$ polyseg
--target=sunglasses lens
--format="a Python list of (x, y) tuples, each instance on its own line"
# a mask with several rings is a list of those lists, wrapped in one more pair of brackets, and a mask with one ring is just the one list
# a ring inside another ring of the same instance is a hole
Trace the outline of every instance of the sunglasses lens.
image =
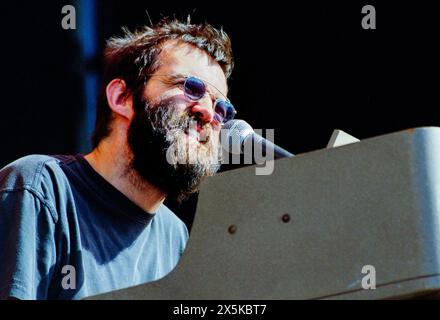
[(231, 120), (235, 117), (235, 109), (231, 103), (225, 100), (217, 100), (215, 106), (215, 119), (221, 123), (225, 123)]
[(206, 89), (205, 84), (201, 80), (194, 77), (188, 77), (185, 81), (184, 85), (185, 91), (185, 95), (192, 100), (197, 100), (202, 99), (206, 92)]

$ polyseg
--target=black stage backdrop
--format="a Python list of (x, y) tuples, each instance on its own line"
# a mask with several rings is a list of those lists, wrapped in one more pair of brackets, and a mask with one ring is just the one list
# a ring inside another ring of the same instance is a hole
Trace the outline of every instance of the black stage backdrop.
[[(101, 51), (106, 40), (110, 35), (121, 34), (121, 26), (134, 27), (149, 23), (147, 12), (154, 23), (166, 16), (186, 17), (190, 13), (194, 22), (208, 22), (218, 27), (222, 25), (232, 39), (236, 65), (230, 84), (230, 97), (239, 112), (238, 117), (246, 120), (255, 128), (275, 128), (275, 142), (295, 154), (307, 152), (325, 147), (334, 128), (341, 129), (361, 139), (419, 126), (440, 126), (439, 95), (439, 31), (438, 12), (431, 2), (346, 2), (312, 1), (304, 3), (289, 1), (278, 1), (246, 3), (237, 1), (226, 2), (98, 0), (56, 1), (3, 1), (0, 5), (1, 40), (0, 167), (20, 157), (30, 154), (62, 154), (85, 153), (90, 150), (89, 135), (93, 127), (95, 98), (101, 67)], [(377, 21), (376, 30), (364, 30), (361, 25), (362, 9), (366, 5), (375, 5)], [(168, 203), (190, 227), (197, 196), (180, 206), (174, 203)], [(76, 30), (63, 30), (61, 21), (65, 15), (61, 11), (65, 5), (73, 5), (76, 10)]]

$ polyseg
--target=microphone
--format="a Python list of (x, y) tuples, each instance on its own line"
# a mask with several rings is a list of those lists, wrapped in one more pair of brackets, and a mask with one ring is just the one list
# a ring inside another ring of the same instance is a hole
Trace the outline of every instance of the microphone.
[(225, 149), (234, 154), (243, 154), (246, 150), (245, 146), (251, 143), (253, 146), (255, 155), (257, 151), (262, 155), (263, 150), (268, 154), (273, 154), (275, 160), (276, 159), (287, 157), (292, 157), (295, 155), (276, 145), (255, 132), (254, 130), (245, 120), (230, 120), (222, 127), (227, 131), (223, 135), (226, 141), (222, 139), (222, 143), (225, 148), (225, 141), (227, 145)]

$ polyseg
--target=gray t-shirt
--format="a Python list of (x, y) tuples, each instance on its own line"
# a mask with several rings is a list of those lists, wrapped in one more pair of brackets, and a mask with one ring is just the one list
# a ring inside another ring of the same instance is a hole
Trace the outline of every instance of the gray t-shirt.
[(163, 204), (155, 214), (148, 214), (132, 202), (97, 173), (82, 156), (47, 156), (33, 155), (18, 160), (0, 170), (0, 300), (12, 297), (23, 299), (77, 299), (132, 286), (162, 278), (175, 267), (186, 245), (189, 233), (183, 222)]

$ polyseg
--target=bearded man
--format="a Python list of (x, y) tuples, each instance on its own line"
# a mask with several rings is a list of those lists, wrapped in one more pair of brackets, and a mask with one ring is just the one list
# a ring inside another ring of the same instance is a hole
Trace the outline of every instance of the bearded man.
[(162, 203), (168, 196), (181, 201), (197, 190), (203, 178), (215, 174), (219, 167), (219, 133), (223, 124), (234, 117), (235, 110), (227, 98), (227, 82), (233, 67), (230, 39), (223, 30), (218, 30), (207, 24), (197, 25), (187, 22), (163, 20), (155, 26), (145, 27), (132, 33), (126, 30), (123, 36), (110, 39), (105, 50), (103, 84), (98, 103), (96, 128), (92, 138), (94, 150), (86, 155), (62, 156), (31, 155), (13, 162), (0, 171), (0, 299), (77, 299), (156, 280), (165, 276), (175, 267), (186, 246), (188, 232), (183, 222)]

